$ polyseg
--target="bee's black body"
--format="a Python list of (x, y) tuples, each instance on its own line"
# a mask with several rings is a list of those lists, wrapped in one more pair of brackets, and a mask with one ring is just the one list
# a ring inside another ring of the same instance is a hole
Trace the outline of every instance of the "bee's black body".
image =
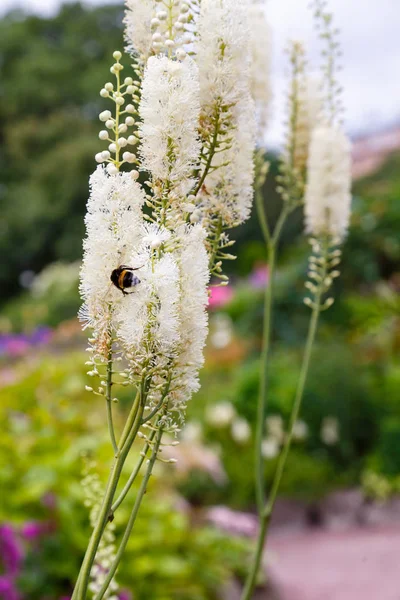
[(125, 295), (133, 292), (124, 291), (127, 289), (132, 288), (139, 284), (141, 280), (133, 273), (139, 268), (132, 268), (128, 266), (124, 265), (120, 265), (118, 268), (113, 270), (110, 278), (113, 284)]

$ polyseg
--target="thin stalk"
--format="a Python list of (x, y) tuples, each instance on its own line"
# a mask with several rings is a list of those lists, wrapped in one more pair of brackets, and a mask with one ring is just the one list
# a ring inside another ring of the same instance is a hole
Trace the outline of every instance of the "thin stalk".
[(262, 188), (258, 187), (255, 192), (255, 202), (257, 213), (258, 218), (260, 225), (264, 238), (266, 244), (269, 245), (271, 241), (271, 235), (266, 213), (264, 206), (263, 194), (262, 193)]
[(256, 495), (258, 510), (260, 515), (265, 502), (264, 467), (262, 453), (262, 445), (264, 429), (264, 423), (267, 401), (269, 362), (269, 354), (271, 339), (272, 312), (275, 270), (275, 245), (271, 243), (268, 247), (268, 256), (269, 278), (265, 291), (264, 304), (263, 343), (261, 359), (260, 387), (257, 408), (257, 415), (255, 441), (255, 457), (256, 475), (255, 479)]
[(141, 468), (151, 444), (155, 436), (156, 431), (152, 431), (149, 436), (149, 440), (144, 446), (139, 459), (135, 467), (128, 480), (117, 499), (112, 506), (111, 511), (113, 513), (117, 510), (125, 498), (133, 484)]
[(94, 600), (102, 600), (116, 572), (129, 539), (133, 528), (144, 496), (146, 492), (148, 483), (156, 460), (164, 429), (160, 428), (157, 433), (156, 440), (154, 444), (152, 454), (145, 474), (137, 495), (135, 503), (131, 514), (119, 548), (105, 580), (99, 592), (95, 597)]
[(107, 359), (107, 379), (106, 394), (107, 414), (107, 418), (108, 428), (112, 445), (115, 453), (116, 454), (118, 450), (118, 446), (116, 441), (115, 432), (113, 421), (112, 406), (112, 387), (113, 383), (112, 380), (113, 368), (112, 349), (110, 346)]
[(218, 104), (215, 109), (214, 124), (214, 130), (212, 139), (210, 145), (208, 156), (203, 173), (192, 195), (197, 195), (201, 189), (204, 183), (212, 165), (212, 161), (214, 157), (217, 145), (219, 133), (220, 125), (220, 108)]
[(263, 510), (261, 516), (261, 520), (254, 560), (242, 595), (241, 600), (250, 600), (255, 586), (257, 576), (260, 566), (265, 545), (265, 540), (267, 536), (271, 519), (282, 477), (285, 468), (293, 437), (294, 426), (298, 418), (304, 393), (305, 386), (308, 374), (312, 350), (315, 339), (321, 307), (321, 290), (316, 297), (315, 306), (312, 312), (299, 380), (295, 398), (289, 422), (289, 428), (285, 443), (279, 458), (273, 481), (270, 495), (268, 501)]
[(110, 511), (123, 467), (130, 449), (141, 425), (141, 421), (144, 409), (144, 401), (139, 403), (140, 397), (137, 396), (127, 420), (123, 435), (120, 442), (110, 473), (105, 493), (97, 522), (93, 530), (73, 594), (71, 600), (85, 600), (90, 574), (100, 542), (106, 526), (110, 519), (111, 515)]
[(288, 217), (292, 211), (292, 207), (286, 203), (282, 210), (272, 234), (270, 232), (262, 200), (262, 195), (260, 193), (256, 195), (256, 203), (262, 231), (267, 242), (268, 256), (269, 280), (265, 289), (264, 308), (263, 341), (261, 360), (260, 387), (257, 408), (257, 416), (255, 440), (255, 478), (256, 500), (260, 519), (265, 502), (265, 496), (264, 465), (262, 453), (262, 445), (264, 430), (264, 421), (266, 412), (268, 392), (269, 366), (272, 326), (272, 320), (274, 293), (274, 286), (276, 266), (276, 253), (282, 231)]

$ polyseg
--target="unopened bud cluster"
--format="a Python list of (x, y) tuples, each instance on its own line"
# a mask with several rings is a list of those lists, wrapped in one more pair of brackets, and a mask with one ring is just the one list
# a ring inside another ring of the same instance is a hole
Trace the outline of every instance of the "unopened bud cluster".
[[(157, 0), (153, 2), (141, 0), (126, 0), (127, 9), (125, 18), (126, 32), (126, 37), (129, 49), (143, 65), (151, 55), (165, 53), (170, 57), (174, 56), (179, 60), (183, 60), (186, 56), (188, 47), (193, 44), (195, 38), (193, 24), (198, 11), (197, 2), (193, 0)], [(150, 27), (145, 26), (150, 23)]]
[(336, 246), (340, 240), (325, 237), (319, 239), (311, 238), (310, 242), (312, 249), (312, 253), (309, 259), (308, 280), (304, 285), (311, 294), (304, 299), (305, 304), (314, 310), (326, 310), (332, 306), (334, 302), (334, 297), (324, 298), (331, 288), (334, 280), (341, 274), (338, 269), (341, 259), (341, 250)]
[[(99, 118), (106, 128), (99, 131), (99, 139), (108, 143), (108, 148), (96, 154), (95, 158), (98, 163), (107, 163), (107, 170), (110, 175), (116, 174), (123, 163), (138, 164), (136, 153), (132, 151), (139, 141), (136, 128), (138, 114), (137, 107), (140, 100), (140, 79), (125, 76), (123, 82), (120, 75), (124, 67), (120, 62), (122, 55), (120, 51), (115, 51), (112, 56), (116, 61), (109, 70), (116, 78), (115, 84), (108, 81), (100, 91), (100, 97), (110, 99), (115, 105), (114, 111), (104, 110), (99, 114)], [(132, 176), (137, 178), (140, 174), (136, 171), (132, 171)]]

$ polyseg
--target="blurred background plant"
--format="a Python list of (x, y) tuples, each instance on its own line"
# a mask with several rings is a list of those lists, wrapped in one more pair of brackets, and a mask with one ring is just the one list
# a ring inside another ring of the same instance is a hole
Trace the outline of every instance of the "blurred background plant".
[[(0, 598), (40, 600), (67, 598), (90, 530), (81, 487), (82, 452), (95, 456), (102, 476), (108, 471), (102, 462), (106, 433), (102, 410), (84, 390), (83, 350), (86, 344), (75, 317), (80, 303), (77, 288), (88, 174), (93, 170), (92, 157), (97, 150), (97, 114), (106, 107), (96, 92), (101, 88), (112, 51), (121, 45), (122, 7), (108, 6), (92, 9), (73, 4), (63, 6), (53, 19), (11, 13), (0, 21), (0, 194), (2, 207), (1, 250), (0, 383), (1, 389), (0, 500)], [(254, 432), (264, 288), (269, 282), (261, 233), (254, 216), (240, 231), (236, 251), (239, 259), (231, 265), (231, 282), (227, 288), (214, 288), (210, 302), (211, 328), (201, 391), (190, 405), (176, 472), (159, 470), (153, 482), (156, 501), (145, 503), (137, 533), (129, 547), (129, 556), (119, 576), (121, 588), (134, 589), (137, 600), (153, 597), (159, 600), (206, 600), (221, 597), (223, 584), (244, 574), (249, 548), (246, 541), (205, 525), (207, 508), (217, 504), (248, 511), (254, 510), (252, 437)], [(400, 152), (395, 152), (377, 169), (355, 182), (353, 217), (334, 306), (326, 315), (321, 330), (293, 450), (280, 493), (312, 507), (332, 491), (362, 485), (365, 497), (383, 500), (400, 491), (400, 405), (398, 401), (400, 385)], [(277, 308), (274, 323), (270, 407), (263, 450), (266, 459), (266, 484), (270, 482), (294, 393), (308, 315), (302, 303), (308, 248), (301, 236), (301, 214), (293, 213), (281, 241), (282, 264), (277, 274)], [(273, 220), (279, 209), (279, 199), (275, 192), (276, 158), (270, 154), (271, 175), (263, 191)]]

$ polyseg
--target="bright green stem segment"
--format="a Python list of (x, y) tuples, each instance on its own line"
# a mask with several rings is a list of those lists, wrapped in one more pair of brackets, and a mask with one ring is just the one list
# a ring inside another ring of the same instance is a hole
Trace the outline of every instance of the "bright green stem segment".
[(107, 420), (109, 432), (110, 437), (113, 448), (115, 455), (118, 451), (118, 447), (115, 435), (115, 431), (114, 427), (112, 409), (112, 389), (113, 383), (112, 378), (113, 370), (113, 366), (112, 349), (110, 344), (107, 361), (107, 385), (106, 392), (107, 414)]
[(275, 244), (269, 243), (269, 259), (268, 263), (269, 273), (269, 280), (266, 286), (264, 304), (263, 346), (261, 360), (260, 385), (257, 409), (255, 454), (256, 472), (255, 482), (256, 490), (256, 495), (258, 510), (260, 515), (265, 502), (264, 467), (262, 453), (262, 447), (264, 428), (264, 423), (267, 401), (270, 345), (271, 335), (273, 296), (275, 269), (275, 259), (276, 255)]
[(257, 409), (256, 437), (255, 446), (255, 478), (256, 500), (260, 518), (265, 502), (265, 494), (264, 467), (262, 453), (262, 445), (264, 430), (264, 421), (266, 412), (268, 392), (269, 362), (271, 340), (275, 274), (276, 268), (276, 257), (277, 249), (282, 231), (288, 217), (293, 208), (285, 204), (272, 235), (269, 227), (263, 203), (263, 199), (261, 190), (257, 190), (256, 195), (256, 204), (260, 225), (264, 236), (268, 251), (268, 258), (269, 280), (265, 290), (264, 309), (263, 342), (261, 361), (260, 385)]
[(124, 430), (111, 470), (105, 494), (97, 522), (93, 530), (73, 594), (71, 600), (85, 600), (91, 571), (102, 536), (111, 516), (111, 510), (112, 504), (123, 467), (130, 449), (141, 425), (141, 421), (144, 409), (144, 402), (141, 401), (141, 395), (138, 394), (133, 405)]
[(136, 498), (134, 506), (121, 542), (116, 555), (101, 589), (94, 600), (102, 600), (117, 570), (130, 537), (133, 528), (144, 496), (146, 492), (148, 483), (150, 478), (161, 442), (163, 431), (161, 427), (156, 435), (156, 439), (153, 445), (153, 451)]
[(312, 350), (315, 339), (321, 307), (321, 292), (319, 292), (316, 298), (315, 305), (311, 316), (309, 328), (298, 385), (289, 423), (288, 434), (286, 438), (285, 443), (279, 458), (273, 481), (270, 495), (267, 503), (263, 509), (261, 515), (261, 519), (255, 555), (249, 575), (242, 595), (241, 600), (250, 600), (253, 593), (262, 558), (265, 542), (268, 532), (271, 518), (287, 459), (291, 446), (293, 435), (294, 426), (298, 418), (304, 393), (305, 386), (308, 374)]

